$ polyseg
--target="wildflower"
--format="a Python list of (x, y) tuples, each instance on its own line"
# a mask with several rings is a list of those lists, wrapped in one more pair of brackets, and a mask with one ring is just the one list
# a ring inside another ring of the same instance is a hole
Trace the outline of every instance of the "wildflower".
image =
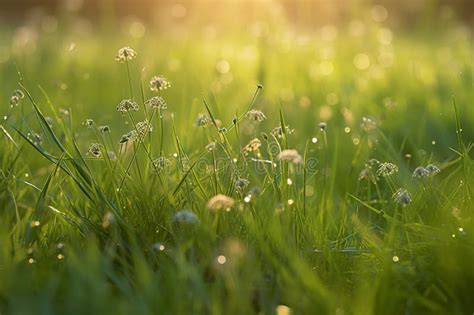
[(249, 153), (253, 152), (258, 151), (261, 145), (261, 141), (257, 138), (253, 138), (242, 150), (243, 153), (246, 157)]
[(192, 212), (187, 210), (180, 210), (174, 214), (172, 218), (172, 222), (184, 223), (189, 224), (194, 224), (199, 223), (199, 220), (195, 213)]
[(171, 162), (168, 158), (164, 157), (159, 157), (157, 158), (152, 160), (151, 164), (155, 173), (158, 173), (162, 171), (166, 168), (170, 166), (171, 166)]
[(129, 47), (123, 47), (119, 49), (117, 54), (115, 58), (115, 60), (120, 61), (118, 62), (123, 62), (134, 59), (137, 55), (136, 51)]
[(247, 179), (243, 178), (239, 178), (234, 182), (234, 186), (236, 190), (241, 191), (242, 191), (248, 186), (249, 182)]
[(132, 140), (133, 136), (133, 133), (137, 133), (134, 131), (132, 131), (124, 135), (122, 135), (119, 141), (120, 144), (123, 144), (128, 142), (128, 141)]
[(254, 109), (248, 111), (245, 116), (248, 119), (253, 122), (259, 123), (263, 121), (267, 118), (262, 111)]
[(19, 102), (23, 99), (25, 95), (24, 95), (23, 91), (19, 90), (15, 90), (12, 95), (10, 99), (10, 105), (13, 106), (18, 106)]
[(415, 178), (423, 178), (429, 176), (429, 171), (424, 167), (420, 166), (416, 168), (415, 169), (412, 174), (412, 177)]
[(172, 86), (171, 85), (171, 84), (165, 77), (161, 76), (155, 76), (151, 78), (149, 83), (150, 85), (150, 90), (153, 91), (157, 92), (155, 91), (165, 90)]
[(106, 229), (116, 222), (114, 214), (111, 212), (106, 212), (103, 217), (102, 223), (102, 227)]
[(212, 210), (229, 209), (233, 207), (235, 202), (232, 198), (221, 194), (218, 194), (210, 199), (207, 204), (207, 208), (211, 209)]
[(165, 101), (162, 97), (158, 96), (155, 96), (145, 102), (145, 105), (150, 107), (154, 109), (167, 109), (167, 105)]
[(290, 162), (295, 164), (299, 164), (303, 162), (303, 159), (299, 153), (295, 150), (283, 150), (277, 156), (280, 161), (285, 161)]
[(136, 125), (137, 138), (142, 139), (148, 134), (148, 132), (152, 131), (152, 125), (147, 121), (149, 120), (144, 120), (146, 121), (138, 122)]
[(440, 171), (439, 167), (437, 167), (437, 166), (433, 164), (430, 164), (425, 167), (425, 169), (428, 171), (429, 175), (429, 176), (433, 176), (439, 173)]
[(380, 163), (376, 173), (379, 176), (384, 176), (382, 177), (390, 176), (398, 172), (398, 168), (395, 164), (388, 162), (382, 162), (384, 163)]
[(394, 193), (393, 198), (395, 202), (399, 204), (403, 207), (407, 207), (406, 206), (411, 203), (412, 199), (411, 200), (411, 196), (409, 193), (406, 189), (400, 188)]
[(201, 127), (201, 126), (203, 127), (207, 126), (211, 123), (211, 119), (205, 114), (198, 114), (198, 117), (197, 117), (195, 122), (196, 126)]
[(372, 180), (370, 181), (375, 182), (379, 180), (379, 179), (378, 175), (374, 172), (373, 171), (373, 167), (377, 166), (381, 163), (378, 160), (374, 159), (370, 159), (365, 165), (364, 169), (359, 173), (358, 179), (359, 181), (367, 179), (368, 180)]
[(92, 154), (95, 157), (99, 157), (101, 156), (101, 152), (100, 145), (97, 143), (92, 143), (90, 147), (88, 153)]
[(139, 110), (139, 107), (137, 103), (132, 100), (126, 99), (124, 100), (123, 100), (117, 105), (116, 110), (119, 112), (123, 113), (135, 111), (135, 112)]
[[(280, 126), (276, 126), (271, 132), (271, 134), (279, 138), (281, 138), (283, 134), (283, 128)], [(292, 134), (294, 131), (294, 129), (292, 129), (288, 126), (285, 126), (284, 130), (286, 134)]]
[(216, 146), (216, 142), (211, 142), (207, 145), (206, 145), (205, 149), (209, 151), (213, 151), (215, 150), (217, 145)]
[(327, 127), (327, 123), (325, 122), (320, 122), (318, 125), (321, 131), (325, 131), (325, 130)]
[(368, 132), (372, 131), (372, 130), (376, 129), (377, 125), (377, 123), (371, 119), (366, 117), (363, 117), (360, 125), (363, 131)]
[(106, 133), (110, 132), (110, 127), (107, 125), (102, 125), (104, 126), (99, 126), (98, 129), (101, 133)]
[(82, 124), (88, 128), (92, 128), (94, 124), (94, 121), (91, 119), (86, 119), (86, 121)]

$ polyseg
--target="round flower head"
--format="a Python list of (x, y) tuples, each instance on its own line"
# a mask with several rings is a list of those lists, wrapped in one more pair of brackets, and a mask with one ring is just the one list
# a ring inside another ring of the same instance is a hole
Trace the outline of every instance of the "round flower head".
[(94, 124), (94, 121), (91, 119), (86, 119), (86, 121), (82, 124), (88, 128), (92, 128)]
[(199, 223), (199, 220), (195, 213), (192, 212), (187, 210), (180, 210), (174, 214), (172, 218), (172, 222), (181, 223), (191, 224), (195, 224)]
[(244, 147), (242, 151), (245, 156), (247, 156), (249, 153), (258, 151), (261, 145), (261, 141), (257, 138), (254, 138)]
[(412, 174), (412, 177), (415, 178), (423, 178), (429, 176), (430, 173), (429, 172), (425, 167), (420, 166), (416, 168), (415, 169)]
[(325, 122), (320, 122), (318, 125), (321, 131), (325, 131), (325, 130), (327, 127), (327, 123)]
[(123, 62), (134, 59), (137, 55), (136, 51), (129, 47), (123, 47), (119, 49), (115, 58), (115, 60), (120, 61), (118, 62)]
[(158, 173), (162, 171), (166, 168), (170, 166), (171, 166), (171, 162), (168, 158), (164, 157), (159, 157), (157, 158), (152, 160), (151, 164), (155, 173)]
[(372, 130), (376, 129), (377, 125), (377, 123), (371, 119), (366, 117), (363, 117), (362, 120), (361, 125), (360, 125), (363, 131), (368, 132), (372, 131)]
[(90, 147), (88, 153), (89, 153), (95, 157), (99, 157), (101, 156), (101, 152), (100, 145), (97, 143), (92, 143)]
[(425, 167), (425, 169), (428, 171), (429, 175), (429, 176), (433, 176), (439, 173), (440, 171), (439, 167), (437, 167), (437, 166), (433, 164), (430, 164)]
[(141, 139), (145, 137), (148, 133), (148, 132), (152, 131), (152, 125), (147, 121), (149, 120), (144, 120), (146, 121), (138, 122), (136, 125), (136, 132), (138, 133), (137, 136)]
[(210, 199), (207, 204), (207, 208), (211, 209), (212, 210), (229, 209), (233, 207), (235, 202), (233, 201), (235, 200), (230, 197), (226, 196), (227, 195), (218, 194)]
[(154, 109), (167, 109), (167, 105), (165, 101), (162, 97), (158, 96), (155, 96), (145, 102), (145, 105), (150, 107)]
[(19, 90), (15, 90), (12, 95), (10, 99), (10, 104), (13, 108), (13, 106), (17, 106), (22, 99), (23, 99), (25, 95), (24, 95), (23, 91)]
[(266, 117), (262, 111), (254, 109), (253, 109), (249, 111), (248, 111), (245, 116), (248, 119), (253, 122), (259, 123), (265, 120), (266, 118)]
[(285, 161), (296, 164), (299, 164), (303, 162), (303, 159), (299, 153), (295, 150), (283, 150), (277, 156), (280, 161)]
[(123, 100), (117, 105), (116, 110), (119, 112), (123, 113), (135, 111), (139, 111), (139, 107), (137, 103), (132, 100), (126, 99), (124, 100)]
[(403, 207), (405, 207), (409, 204), (411, 203), (412, 199), (411, 200), (411, 196), (409, 193), (406, 189), (401, 188), (397, 190), (393, 196), (394, 201), (399, 204)]
[(155, 91), (165, 90), (171, 87), (171, 84), (165, 77), (161, 76), (155, 76), (151, 78), (149, 83), (150, 85), (150, 90), (153, 91), (157, 92)]
[(248, 180), (243, 178), (239, 178), (234, 182), (234, 186), (236, 190), (241, 191), (242, 191), (248, 186), (249, 182)]
[(196, 118), (195, 125), (199, 127), (205, 127), (209, 125), (212, 122), (209, 116), (205, 114), (198, 114), (198, 117)]
[(284, 129), (280, 126), (276, 126), (270, 133), (276, 137), (281, 138), (283, 134), (283, 131), (285, 131), (286, 134), (292, 134), (294, 131), (294, 129), (292, 129), (288, 126), (284, 126), (286, 127)]
[(99, 132), (104, 133), (106, 133), (110, 132), (110, 127), (107, 125), (102, 125), (104, 126), (99, 126), (98, 128)]
[(381, 176), (385, 177), (386, 176), (390, 176), (398, 172), (398, 168), (395, 164), (388, 162), (382, 162), (384, 163), (380, 163), (376, 173), (378, 175), (376, 176)]

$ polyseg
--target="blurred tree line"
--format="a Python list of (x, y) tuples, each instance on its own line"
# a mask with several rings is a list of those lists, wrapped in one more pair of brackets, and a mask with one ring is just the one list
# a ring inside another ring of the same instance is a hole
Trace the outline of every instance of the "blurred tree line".
[(308, 27), (331, 23), (345, 22), (356, 16), (361, 16), (361, 11), (377, 5), (385, 7), (390, 16), (390, 22), (396, 26), (409, 28), (423, 25), (431, 27), (438, 26), (442, 28), (445, 18), (456, 19), (467, 24), (474, 25), (474, 0), (183, 0), (179, 1), (175, 0), (0, 0), (0, 21), (6, 22), (19, 21), (35, 10), (54, 15), (73, 13), (78, 13), (94, 21), (98, 21), (105, 16), (111, 18), (127, 16), (135, 16), (146, 21), (152, 21), (170, 14), (179, 17), (198, 15), (202, 18), (211, 20), (220, 17), (224, 19), (234, 18), (240, 10), (242, 14), (238, 16), (252, 20), (262, 7), (267, 8), (275, 3), (288, 20), (299, 26)]

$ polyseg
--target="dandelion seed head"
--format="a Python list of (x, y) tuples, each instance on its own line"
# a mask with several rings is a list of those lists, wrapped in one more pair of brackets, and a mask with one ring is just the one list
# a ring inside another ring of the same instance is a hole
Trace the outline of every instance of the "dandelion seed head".
[(165, 100), (160, 96), (155, 96), (145, 101), (145, 105), (154, 109), (167, 109), (167, 104)]
[(109, 133), (110, 131), (110, 127), (107, 125), (101, 125), (103, 126), (99, 126), (98, 129), (100, 133)]
[(259, 149), (261, 145), (261, 141), (257, 138), (253, 138), (242, 150), (243, 153), (246, 157), (249, 153), (253, 152), (257, 152)]
[(398, 172), (398, 166), (395, 165), (395, 164), (388, 162), (382, 162), (384, 163), (380, 163), (376, 173), (379, 176), (384, 176), (382, 177), (390, 176)]
[(188, 210), (180, 210), (174, 214), (172, 218), (172, 222), (182, 223), (189, 224), (195, 224), (199, 223), (199, 220), (195, 213), (192, 212)]
[(128, 99), (124, 99), (126, 100), (123, 100), (117, 105), (116, 110), (121, 113), (134, 112), (135, 112), (139, 111), (139, 107), (137, 103), (132, 100)]
[(101, 151), (100, 144), (96, 143), (92, 143), (90, 147), (89, 148), (88, 153), (95, 157), (100, 157), (101, 155)]
[(430, 173), (429, 172), (425, 167), (419, 166), (420, 167), (416, 167), (412, 174), (412, 177), (415, 178), (423, 178), (429, 176)]
[(151, 78), (149, 83), (150, 87), (150, 90), (155, 92), (163, 90), (165, 90), (171, 87), (171, 83), (164, 77), (160, 75), (161, 76), (155, 76)]
[(433, 164), (430, 164), (425, 167), (425, 169), (428, 171), (429, 175), (429, 176), (433, 176), (437, 174), (441, 171), (438, 166), (437, 166)]
[(277, 157), (280, 161), (284, 161), (296, 164), (299, 164), (303, 162), (303, 158), (301, 156), (296, 150), (292, 149), (288, 149), (280, 152)]
[(115, 58), (116, 61), (123, 62), (134, 59), (137, 55), (136, 51), (131, 48), (126, 46), (119, 49)]
[(405, 207), (412, 202), (411, 196), (407, 190), (403, 188), (400, 188), (394, 193), (393, 198), (395, 202), (399, 204), (403, 207)]
[(241, 191), (242, 191), (249, 185), (249, 181), (247, 179), (243, 178), (239, 178), (234, 182), (234, 186), (236, 190)]
[(102, 227), (105, 229), (109, 228), (111, 225), (115, 224), (116, 221), (115, 216), (112, 212), (106, 212), (103, 217), (102, 223)]
[(256, 123), (259, 123), (263, 121), (267, 118), (262, 111), (256, 109), (252, 109), (246, 113), (245, 117), (249, 120)]
[(156, 158), (151, 161), (151, 165), (153, 169), (153, 172), (156, 174), (161, 172), (172, 165), (171, 161), (167, 158), (163, 156)]
[(198, 114), (198, 115), (195, 121), (195, 125), (199, 127), (205, 127), (211, 124), (212, 121), (208, 115), (204, 114)]
[(229, 209), (233, 207), (235, 203), (234, 199), (225, 195), (219, 194), (210, 199), (207, 204), (207, 208), (211, 210)]

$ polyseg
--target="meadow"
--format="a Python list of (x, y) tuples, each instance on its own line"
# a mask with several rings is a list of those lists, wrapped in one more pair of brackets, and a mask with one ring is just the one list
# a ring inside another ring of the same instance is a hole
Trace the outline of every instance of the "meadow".
[(154, 29), (136, 20), (122, 22), (122, 28), (98, 27), (72, 17), (37, 17), (19, 26), (2, 25), (0, 29), (0, 206), (0, 314), (472, 314), (474, 310), (474, 172), (473, 167), (474, 109), (472, 29), (453, 19), (446, 20), (440, 29), (397, 29), (386, 22), (383, 9), (376, 7), (346, 23), (297, 28), (276, 13), (254, 22), (219, 21), (215, 24), (168, 25)]

